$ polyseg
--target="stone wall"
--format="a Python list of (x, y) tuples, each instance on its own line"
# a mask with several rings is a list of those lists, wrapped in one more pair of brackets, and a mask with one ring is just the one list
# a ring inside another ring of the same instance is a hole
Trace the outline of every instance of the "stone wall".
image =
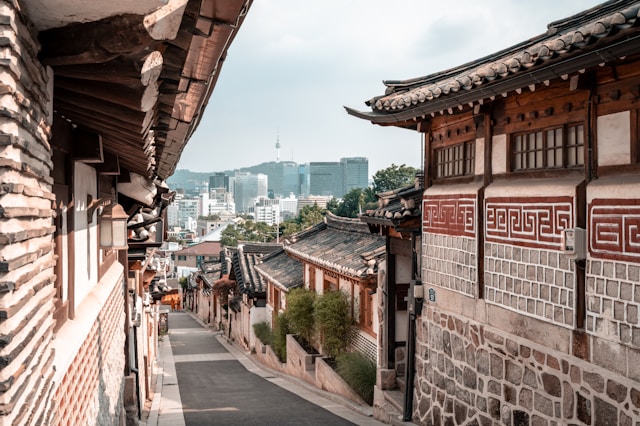
[(421, 424), (542, 425), (578, 424), (597, 425), (632, 425), (640, 416), (640, 383), (622, 375), (593, 365), (580, 359), (525, 340), (461, 316), (454, 315), (430, 306), (425, 306), (422, 317), (418, 320), (414, 416)]
[(476, 240), (471, 238), (433, 234), (424, 234), (423, 241), (423, 254), (431, 260), (423, 266), (423, 279), (430, 283), (439, 283), (440, 286), (469, 295), (477, 295), (477, 269)]
[(514, 246), (488, 242), (485, 246), (485, 298), (488, 302), (560, 325), (573, 327), (575, 318), (575, 263), (558, 251)]
[(45, 425), (50, 423), (54, 408), (50, 403), (53, 375), (51, 342), (53, 337), (55, 262), (53, 239), (55, 228), (53, 224), (52, 164), (49, 142), (52, 123), (52, 73), (37, 61), (38, 42), (28, 29), (29, 24), (23, 20), (17, 2), (3, 2), (0, 6), (2, 34), (0, 69), (0, 340), (0, 394), (0, 423), (16, 425), (29, 424)]

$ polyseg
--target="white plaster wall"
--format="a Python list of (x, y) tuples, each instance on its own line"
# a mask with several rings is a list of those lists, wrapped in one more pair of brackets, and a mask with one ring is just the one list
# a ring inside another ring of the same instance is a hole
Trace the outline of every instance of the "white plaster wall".
[(503, 174), (507, 172), (507, 155), (508, 151), (507, 140), (507, 134), (501, 134), (499, 135), (494, 135), (492, 138), (492, 162), (491, 166), (493, 175)]
[(602, 166), (630, 164), (630, 111), (624, 111), (616, 113), (598, 117), (597, 122), (597, 150), (598, 164)]
[(485, 198), (498, 197), (524, 197), (565, 196), (575, 197), (576, 187), (583, 181), (583, 177), (567, 177), (569, 178), (539, 179), (533, 179), (527, 180), (525, 184), (521, 181), (497, 181), (488, 186), (485, 192)]
[(250, 310), (249, 331), (248, 329), (249, 341), (249, 348), (254, 348), (256, 344), (256, 338), (254, 329), (253, 325), (258, 323), (265, 322), (270, 318), (269, 313), (266, 307), (258, 307), (252, 306)]
[(608, 199), (636, 199), (640, 198), (640, 175), (637, 174), (633, 175), (615, 176), (603, 177), (591, 182), (587, 188), (587, 198), (589, 204), (595, 199), (603, 198)]
[(397, 283), (406, 284), (410, 282), (411, 278), (411, 258), (403, 256), (395, 256), (395, 282)]
[(87, 195), (91, 195), (93, 199), (97, 199), (97, 178), (95, 169), (81, 162), (74, 162), (74, 183), (73, 196), (75, 201), (74, 216), (74, 261), (74, 273), (75, 309), (79, 306), (91, 289), (97, 282), (98, 269), (97, 264), (97, 214), (93, 213), (93, 222), (89, 225), (87, 215)]
[(485, 138), (477, 138), (475, 142), (475, 166), (474, 175), (483, 175), (485, 167), (484, 160)]

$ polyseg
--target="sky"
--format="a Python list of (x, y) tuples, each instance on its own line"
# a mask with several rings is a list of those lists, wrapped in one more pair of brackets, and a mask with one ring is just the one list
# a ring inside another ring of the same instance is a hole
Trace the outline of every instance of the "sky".
[(421, 141), (419, 133), (411, 130), (379, 126), (347, 114), (344, 105), (363, 111), (371, 110), (364, 102), (385, 92), (384, 80), (399, 80), (428, 75), (475, 60), (544, 33), (549, 23), (564, 18), (601, 3), (593, 0), (538, 0), (534, 2), (518, 0), (462, 0), (448, 1), (416, 0), (255, 0), (230, 47), (215, 88), (199, 125), (182, 154), (177, 168), (200, 172), (215, 172), (251, 166), (278, 159), (276, 141), (281, 144), (279, 160), (301, 163), (319, 161), (338, 161), (344, 157), (368, 157), (370, 175), (393, 164), (421, 168)]

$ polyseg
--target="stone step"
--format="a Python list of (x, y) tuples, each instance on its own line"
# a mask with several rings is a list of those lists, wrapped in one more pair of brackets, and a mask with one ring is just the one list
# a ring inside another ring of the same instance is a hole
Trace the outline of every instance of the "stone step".
[(396, 390), (385, 390), (384, 392), (385, 400), (391, 404), (399, 413), (402, 413), (404, 408), (404, 395), (402, 391)]

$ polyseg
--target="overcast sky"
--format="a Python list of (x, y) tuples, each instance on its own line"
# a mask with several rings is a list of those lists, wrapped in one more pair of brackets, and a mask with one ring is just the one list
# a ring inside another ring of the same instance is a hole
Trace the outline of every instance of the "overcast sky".
[(538, 0), (534, 2), (517, 0), (444, 0), (255, 0), (229, 51), (218, 81), (200, 124), (184, 150), (177, 168), (203, 172), (211, 172), (239, 168), (277, 159), (276, 142), (281, 144), (280, 159), (306, 163), (314, 161), (337, 161), (343, 157), (367, 156), (371, 175), (393, 163), (419, 167), (421, 154), (419, 133), (409, 130), (376, 126), (347, 114), (343, 106), (369, 111), (364, 101), (384, 93), (382, 81), (412, 78), (444, 70), (485, 56), (545, 32), (548, 23), (564, 18), (600, 3), (592, 0)]

